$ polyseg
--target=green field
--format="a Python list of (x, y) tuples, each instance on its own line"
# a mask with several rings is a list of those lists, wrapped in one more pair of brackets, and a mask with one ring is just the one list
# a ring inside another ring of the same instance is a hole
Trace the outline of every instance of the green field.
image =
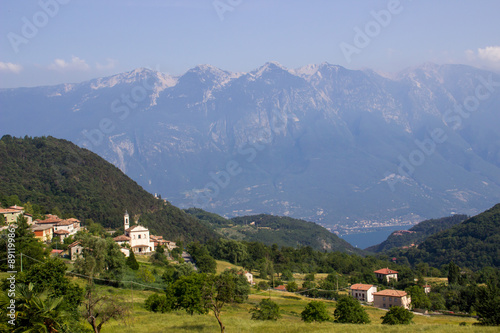
[[(369, 307), (365, 307), (373, 323), (366, 325), (356, 325), (328, 323), (314, 323), (308, 324), (301, 321), (300, 314), (310, 299), (290, 293), (271, 292), (271, 298), (280, 305), (282, 318), (275, 322), (251, 320), (249, 310), (262, 299), (269, 297), (269, 293), (252, 294), (246, 303), (227, 306), (223, 312), (222, 316), (227, 332), (333, 332), (462, 332), (498, 332), (498, 328), (491, 327), (471, 326), (477, 321), (472, 318), (463, 318), (439, 315), (435, 316), (424, 316), (416, 315), (414, 319), (415, 324), (408, 326), (395, 326), (382, 325), (380, 317), (384, 315), (385, 311)], [(215, 317), (210, 313), (206, 315), (190, 315), (182, 311), (163, 314), (153, 313), (146, 311), (143, 306), (143, 301), (152, 292), (135, 292), (133, 296), (134, 300), (134, 307), (126, 321), (120, 322), (114, 321), (104, 326), (103, 332), (135, 332), (164, 332), (168, 330), (175, 332), (216, 332), (220, 331)], [(331, 314), (335, 309), (335, 302), (325, 301)], [(130, 292), (120, 291), (121, 296), (127, 298), (130, 304)], [(462, 322), (466, 322), (467, 326), (458, 326)]]
[[(372, 323), (367, 325), (337, 324), (332, 322), (318, 323), (305, 323), (301, 321), (300, 314), (306, 305), (311, 299), (293, 293), (273, 291), (258, 291), (252, 287), (252, 293), (244, 304), (227, 305), (222, 312), (222, 319), (226, 327), (226, 332), (296, 332), (300, 333), (309, 332), (416, 332), (498, 332), (499, 328), (491, 327), (473, 326), (477, 319), (438, 315), (427, 316), (415, 315), (414, 324), (407, 326), (394, 326), (382, 325), (380, 317), (384, 315), (386, 311), (371, 307), (365, 307)], [(113, 320), (103, 326), (102, 333), (130, 333), (145, 332), (149, 333), (170, 331), (171, 332), (220, 332), (218, 324), (212, 313), (191, 316), (184, 311), (176, 311), (164, 314), (148, 312), (144, 307), (144, 300), (154, 292), (99, 286), (100, 291), (115, 298), (120, 298), (129, 309), (129, 315), (122, 321)], [(251, 320), (249, 310), (263, 299), (269, 297), (280, 305), (282, 318), (276, 321), (261, 321)], [(218, 261), (218, 272), (227, 268), (238, 267), (223, 261)], [(336, 303), (332, 301), (323, 301), (327, 304), (329, 312), (332, 316), (335, 309)], [(466, 322), (466, 326), (459, 325)]]

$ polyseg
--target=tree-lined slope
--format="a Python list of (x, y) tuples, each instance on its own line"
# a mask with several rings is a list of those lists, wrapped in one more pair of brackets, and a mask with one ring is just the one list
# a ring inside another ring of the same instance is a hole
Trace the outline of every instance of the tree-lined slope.
[(206, 212), (200, 209), (188, 209), (187, 212), (208, 223), (220, 233), (226, 237), (238, 240), (243, 240), (251, 242), (261, 242), (267, 245), (275, 244), (279, 246), (296, 247), (309, 246), (316, 250), (337, 251), (355, 253), (360, 253), (361, 251), (321, 226), (315, 223), (288, 217), (283, 217), (264, 214), (249, 216), (237, 217), (230, 219), (226, 219), (216, 214)]
[(211, 229), (203, 225), (196, 219), (176, 207), (157, 199), (124, 174), (116, 167), (89, 150), (80, 148), (69, 141), (49, 137), (25, 138), (15, 138), (5, 135), (0, 141), (0, 195), (17, 195), (22, 202), (29, 202), (43, 206), (45, 212), (52, 212), (56, 209), (81, 220), (91, 219), (108, 227), (118, 227), (122, 225), (123, 214), (127, 209), (132, 216), (140, 216), (141, 222), (149, 227), (153, 232), (157, 232), (172, 239), (180, 238), (188, 240), (203, 240), (217, 236)]
[(468, 218), (468, 216), (460, 214), (447, 217), (422, 221), (408, 230), (394, 231), (384, 242), (370, 247), (365, 250), (375, 252), (383, 252), (391, 249), (420, 243), (427, 237), (438, 232), (445, 230), (457, 224), (462, 222)]
[(475, 270), (488, 266), (500, 268), (500, 203), (488, 210), (444, 231), (435, 234), (428, 237), (415, 249), (410, 249), (406, 251), (395, 250), (388, 253), (402, 256), (406, 256), (411, 263), (416, 263), (420, 261), (425, 262), (432, 266), (439, 267), (452, 261), (460, 267), (466, 267)]

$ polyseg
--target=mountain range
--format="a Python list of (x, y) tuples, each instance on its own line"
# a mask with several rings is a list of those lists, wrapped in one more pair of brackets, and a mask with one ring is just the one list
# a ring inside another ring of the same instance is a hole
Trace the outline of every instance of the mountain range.
[(443, 65), (427, 64), (406, 70), (390, 77), (370, 70), (352, 70), (326, 63), (291, 70), (271, 61), (249, 73), (233, 73), (207, 65), (200, 65), (177, 77), (142, 68), (125, 73), (75, 84), (0, 90), (0, 133), (21, 136), (51, 135), (67, 139), (98, 154), (119, 168), (151, 193), (159, 193), (174, 204), (186, 208), (196, 206), (229, 217), (264, 213), (289, 216), (317, 222), (334, 229), (341, 227), (364, 227), (379, 223), (400, 224), (457, 213), (474, 215), (500, 201), (500, 132), (497, 127), (500, 119), (500, 75), (464, 65)]

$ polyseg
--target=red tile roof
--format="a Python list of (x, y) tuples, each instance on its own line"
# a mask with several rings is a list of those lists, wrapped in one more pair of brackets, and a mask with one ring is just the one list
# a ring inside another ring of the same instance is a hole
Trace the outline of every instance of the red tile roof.
[(373, 287), (373, 285), (365, 284), (355, 284), (350, 287), (351, 290), (361, 290), (366, 291)]
[(58, 230), (53, 232), (55, 234), (70, 234), (70, 232), (66, 230)]
[(71, 225), (74, 223), (68, 220), (62, 220), (55, 225), (60, 226), (66, 226)]
[(381, 270), (373, 271), (375, 272), (373, 273), (386, 275), (391, 274), (398, 274), (398, 272), (387, 268), (383, 268), (385, 269), (379, 269)]
[(70, 248), (71, 248), (75, 246), (80, 245), (81, 247), (80, 241), (76, 241), (74, 242), (67, 247)]
[(5, 209), (0, 209), (0, 214), (14, 213), (18, 213), (22, 212), (18, 209), (14, 209), (9, 208)]
[(380, 296), (401, 297), (405, 296), (408, 294), (404, 291), (398, 290), (387, 289), (374, 293), (373, 294), (373, 295)]
[(280, 285), (274, 288), (275, 290), (286, 291), (286, 286), (282, 285)]

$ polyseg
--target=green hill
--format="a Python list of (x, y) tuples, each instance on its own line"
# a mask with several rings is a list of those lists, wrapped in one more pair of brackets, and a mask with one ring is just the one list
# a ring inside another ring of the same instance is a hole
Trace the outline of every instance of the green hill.
[(465, 215), (454, 215), (448, 217), (426, 220), (419, 223), (408, 230), (398, 231), (393, 232), (384, 242), (370, 247), (364, 250), (372, 252), (383, 252), (395, 248), (399, 248), (405, 246), (409, 246), (412, 244), (418, 244), (423, 241), (426, 237), (449, 228), (466, 220), (469, 216)]
[(88, 219), (92, 219), (106, 227), (116, 228), (122, 226), (123, 214), (126, 209), (133, 216), (140, 217), (141, 223), (149, 227), (151, 231), (172, 239), (196, 240), (203, 241), (217, 236), (210, 228), (202, 224), (195, 218), (167, 202), (157, 199), (124, 174), (117, 168), (89, 150), (81, 148), (68, 141), (50, 137), (16, 138), (6, 135), (0, 141), (0, 197), (5, 196), (17, 195), (22, 202), (29, 202), (41, 206), (42, 213), (61, 211), (67, 216), (73, 216), (84, 222)]
[(354, 247), (348, 243), (318, 224), (288, 217), (283, 217), (263, 214), (250, 216), (237, 217), (230, 219), (226, 219), (216, 214), (206, 212), (200, 209), (191, 208), (185, 211), (201, 220), (209, 224), (217, 231), (224, 236), (230, 239), (261, 242), (267, 245), (277, 244), (279, 246), (296, 247), (309, 246), (316, 250), (337, 251), (361, 254), (363, 251)]
[(500, 268), (500, 203), (492, 208), (463, 222), (443, 231), (432, 235), (428, 237), (416, 248), (412, 248), (405, 251), (395, 249), (391, 251), (389, 251), (390, 255), (407, 257), (412, 264), (422, 261), (427, 263), (432, 266), (439, 267), (452, 261), (459, 266), (469, 268), (475, 270), (488, 266)]

